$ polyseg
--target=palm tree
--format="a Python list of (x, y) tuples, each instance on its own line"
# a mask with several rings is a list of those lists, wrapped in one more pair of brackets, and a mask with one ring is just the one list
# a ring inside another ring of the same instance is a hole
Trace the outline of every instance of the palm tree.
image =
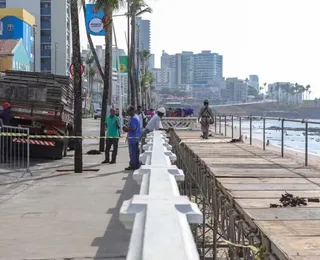
[[(112, 93), (111, 95), (112, 85), (112, 35), (113, 23), (112, 16), (113, 10), (119, 9), (123, 4), (123, 0), (92, 0), (94, 3), (97, 10), (104, 10), (104, 16), (102, 20), (106, 32), (105, 35), (105, 56), (104, 73), (104, 77), (103, 81), (104, 85), (102, 99), (101, 115), (100, 128), (100, 136), (105, 136), (105, 120), (107, 113), (107, 101), (110, 106), (111, 104), (111, 99)], [(104, 149), (104, 143), (105, 143), (103, 138), (100, 139), (99, 150), (102, 152)]]
[[(141, 85), (141, 97), (142, 107), (145, 107), (145, 93), (148, 87), (148, 84), (150, 80), (149, 75), (147, 75), (148, 67), (148, 62), (150, 59), (151, 55), (149, 50), (144, 49), (143, 51), (137, 53), (138, 57), (138, 58), (141, 62), (141, 69), (139, 74), (142, 76)], [(143, 83), (142, 81), (143, 79)], [(152, 73), (151, 75), (152, 76)]]
[(131, 28), (131, 37), (130, 56), (129, 60), (130, 62), (129, 81), (130, 79), (131, 89), (130, 93), (131, 95), (131, 105), (135, 106), (136, 104), (138, 93), (137, 87), (138, 85), (138, 81), (136, 73), (136, 43), (135, 45), (136, 39), (136, 17), (145, 13), (151, 13), (152, 9), (146, 4), (144, 0), (132, 0), (132, 2), (130, 6)]
[(309, 85), (308, 85), (305, 87), (306, 99), (308, 99), (308, 94), (310, 91), (311, 86)]
[[(78, 0), (71, 0), (71, 14), (72, 36), (72, 51), (73, 49), (72, 58), (72, 62), (74, 70), (74, 109), (75, 113), (74, 118), (74, 132), (75, 136), (82, 136), (82, 91), (81, 68), (81, 62), (80, 41), (78, 5)], [(82, 138), (75, 138), (75, 153), (74, 157), (75, 173), (82, 173), (83, 164), (82, 151)]]

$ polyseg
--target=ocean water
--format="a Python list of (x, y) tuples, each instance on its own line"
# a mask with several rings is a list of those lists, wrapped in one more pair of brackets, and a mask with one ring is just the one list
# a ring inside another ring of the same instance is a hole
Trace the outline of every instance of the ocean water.
[[(284, 145), (286, 149), (288, 149), (303, 152), (305, 151), (305, 131), (297, 130), (285, 130), (284, 139)], [(318, 132), (308, 131), (308, 153), (315, 155), (320, 155), (320, 120), (311, 120), (309, 121), (319, 122), (319, 124), (308, 124), (308, 129), (313, 128)], [(275, 120), (266, 120), (266, 140), (269, 140), (270, 145), (281, 146), (281, 130), (269, 129), (267, 128), (274, 127), (281, 127), (281, 121)], [(252, 128), (253, 138), (263, 140), (263, 120), (255, 121), (255, 119), (252, 123), (253, 129)], [(305, 128), (305, 123), (295, 122), (290, 122), (284, 121), (284, 127), (295, 128)], [(249, 121), (242, 120), (242, 131), (243, 135), (249, 139), (249, 129), (250, 125)], [(239, 123), (236, 119), (234, 122), (234, 126), (236, 126), (236, 132), (239, 128)]]

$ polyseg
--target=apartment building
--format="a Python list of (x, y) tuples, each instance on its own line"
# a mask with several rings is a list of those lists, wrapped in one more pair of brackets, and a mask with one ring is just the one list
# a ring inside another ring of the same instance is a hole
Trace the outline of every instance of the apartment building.
[(61, 75), (69, 75), (69, 67), (71, 63), (72, 47), (71, 25), (70, 6), (70, 0), (0, 0), (0, 8), (23, 8), (35, 17), (36, 24), (35, 25), (35, 67), (36, 71), (50, 72)]

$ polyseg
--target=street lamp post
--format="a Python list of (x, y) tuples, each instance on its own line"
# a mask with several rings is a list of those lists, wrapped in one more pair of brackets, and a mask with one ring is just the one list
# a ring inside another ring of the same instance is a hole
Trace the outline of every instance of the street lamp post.
[(55, 58), (54, 62), (55, 68), (55, 74), (57, 74), (57, 54), (58, 46), (58, 42), (55, 42)]

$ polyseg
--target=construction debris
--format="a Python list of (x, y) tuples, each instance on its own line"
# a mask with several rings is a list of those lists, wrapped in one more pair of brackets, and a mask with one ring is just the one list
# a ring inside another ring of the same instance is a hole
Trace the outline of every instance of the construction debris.
[[(299, 197), (300, 196), (295, 196), (292, 194), (286, 192), (285, 194), (282, 194), (280, 200), (279, 198), (280, 204), (270, 204), (270, 208), (274, 208), (289, 207), (305, 206), (309, 204), (307, 204), (307, 199)], [(314, 197), (313, 199), (315, 199)]]

